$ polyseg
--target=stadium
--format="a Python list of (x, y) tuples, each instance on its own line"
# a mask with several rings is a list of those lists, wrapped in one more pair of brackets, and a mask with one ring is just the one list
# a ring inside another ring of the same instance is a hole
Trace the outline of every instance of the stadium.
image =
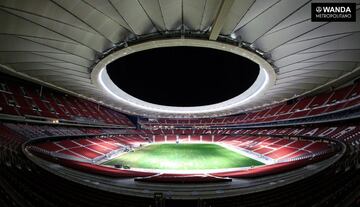
[[(162, 207), (191, 206), (196, 207), (275, 206), (327, 206), (350, 207), (360, 206), (360, 47), (359, 0), (340, 2), (316, 0), (66, 0), (0, 0), (0, 205), (6, 207), (51, 206), (97, 206)], [(324, 14), (322, 5), (332, 9)], [(338, 8), (346, 8), (343, 15)]]

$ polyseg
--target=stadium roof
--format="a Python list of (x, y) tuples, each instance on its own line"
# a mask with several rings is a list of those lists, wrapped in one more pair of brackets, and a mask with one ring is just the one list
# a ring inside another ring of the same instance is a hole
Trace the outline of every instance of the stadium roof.
[[(116, 107), (126, 113), (148, 116), (165, 115), (157, 112), (149, 112), (122, 105), (98, 86), (91, 75), (93, 68), (109, 54), (113, 54), (140, 42), (178, 37), (184, 39), (206, 39), (245, 48), (270, 63), (277, 74), (274, 84), (258, 97), (247, 104), (230, 111), (210, 115), (220, 115), (236, 113), (289, 99), (346, 82), (359, 75), (360, 63), (360, 24), (356, 22), (311, 22), (311, 3), (324, 1), (294, 0), (136, 0), (74, 0), (70, 1), (56, 0), (0, 0), (0, 63), (3, 68), (20, 76), (24, 75), (50, 85), (64, 91), (71, 92), (105, 104)], [(359, 0), (347, 1), (355, 2), (359, 11)], [(360, 13), (358, 10), (356, 19), (360, 19)]]

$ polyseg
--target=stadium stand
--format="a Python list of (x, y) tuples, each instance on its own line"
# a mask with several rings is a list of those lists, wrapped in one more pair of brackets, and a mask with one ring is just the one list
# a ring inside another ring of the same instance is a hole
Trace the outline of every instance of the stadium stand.
[(47, 118), (68, 121), (72, 121), (76, 123), (81, 123), (97, 125), (119, 125), (125, 127), (134, 127), (133, 123), (124, 115), (116, 111), (95, 103), (51, 90), (45, 87), (26, 82), (13, 77), (0, 73), (0, 114), (6, 114), (30, 118)]
[(360, 0), (335, 1), (327, 0), (128, 0), (0, 0), (0, 207), (205, 207), (360, 207)]
[(53, 156), (60, 155), (63, 157), (68, 157), (68, 159), (72, 159), (73, 157), (80, 158), (85, 161), (90, 160), (96, 160), (108, 156), (117, 151), (124, 150), (126, 146), (130, 146), (136, 143), (144, 143), (147, 141), (139, 136), (129, 135), (131, 136), (121, 135), (116, 135), (112, 136), (102, 137), (97, 137), (66, 140), (61, 140), (53, 142), (46, 142), (31, 146), (39, 151), (44, 152), (48, 154), (52, 154)]
[[(291, 104), (284, 103), (262, 110), (246, 114), (223, 118), (185, 120), (181, 119), (159, 119), (155, 121), (139, 119), (140, 128), (135, 129), (135, 125), (124, 115), (111, 109), (30, 83), (6, 76), (1, 76), (1, 85), (0, 160), (0, 205), (5, 206), (102, 206), (116, 206), (120, 202), (126, 206), (148, 206), (155, 203), (152, 199), (114, 194), (75, 183), (54, 175), (38, 166), (23, 155), (23, 145), (27, 142), (34, 143), (29, 147), (30, 152), (41, 158), (82, 172), (119, 179), (135, 178), (136, 182), (143, 183), (182, 184), (204, 184), (226, 183), (239, 178), (246, 179), (272, 175), (303, 167), (316, 161), (326, 159), (339, 149), (320, 138), (337, 140), (345, 143), (348, 149), (343, 157), (332, 167), (315, 175), (292, 184), (267, 191), (224, 199), (206, 199), (199, 201), (167, 201), (174, 206), (182, 206), (188, 203), (193, 206), (195, 202), (207, 207), (236, 205), (239, 201), (246, 206), (260, 206), (270, 203), (274, 206), (287, 206), (291, 205), (304, 206), (309, 203), (316, 203), (320, 206), (326, 206), (338, 198), (344, 198), (360, 188), (355, 183), (359, 181), (360, 126), (357, 118), (339, 122), (344, 116), (348, 117), (349, 113), (356, 116), (359, 96), (359, 83), (332, 92), (305, 98)], [(141, 145), (154, 142), (174, 142), (214, 142), (232, 146), (273, 162), (273, 164), (249, 169), (206, 174), (163, 174), (102, 166), (96, 162)], [(250, 124), (261, 124), (272, 123), (261, 127), (246, 127)], [(295, 125), (291, 120), (303, 120), (302, 125)], [(177, 126), (174, 128), (154, 128), (160, 126)], [(59, 124), (48, 121), (54, 119), (60, 120)], [(335, 181), (330, 184), (326, 184), (330, 179)], [(197, 126), (205, 126), (205, 128), (192, 128)], [(333, 121), (328, 121), (329, 115)]]
[(163, 129), (149, 130), (149, 129), (133, 131), (134, 130), (127, 130), (128, 133), (148, 134), (151, 138), (155, 136), (158, 139), (164, 140), (163, 135), (175, 134), (186, 134), (195, 135), (195, 139), (199, 139), (198, 137), (206, 138), (208, 140), (212, 140), (215, 135), (243, 135), (247, 134), (252, 135), (288, 135), (305, 136), (322, 137), (326, 137), (335, 139), (346, 142), (352, 145), (356, 146), (360, 145), (360, 125), (356, 122), (345, 122), (343, 123), (325, 123), (311, 124), (300, 126), (272, 127), (270, 128), (268, 127), (252, 129), (253, 128), (239, 129), (230, 128), (226, 129), (185, 129), (181, 130), (179, 129), (175, 130), (171, 129)]
[[(97, 190), (62, 179), (43, 170), (24, 157), (21, 152), (21, 143), (29, 139), (7, 127), (4, 123), (0, 125), (2, 133), (1, 136), (1, 160), (0, 164), (1, 168), (2, 198), (2, 202), (13, 201), (14, 196), (18, 196), (24, 198), (16, 200), (15, 205), (20, 205), (19, 202), (25, 202), (24, 205), (32, 206), (41, 203), (45, 205), (53, 204), (56, 200), (57, 206), (75, 204), (93, 206), (99, 205), (99, 202), (104, 203), (103, 199), (107, 199), (107, 206), (116, 206), (115, 203), (121, 202), (122, 204), (126, 203), (130, 206), (146, 206), (154, 200), (140, 198), (143, 199), (144, 204), (138, 203), (139, 197), (121, 196)], [(310, 202), (315, 202), (320, 203), (325, 206), (334, 199), (334, 196), (340, 197), (348, 192), (347, 190), (357, 189), (352, 179), (359, 177), (354, 175), (354, 171), (337, 171), (340, 167), (345, 169), (350, 166), (349, 162), (344, 161), (330, 169), (310, 178), (301, 181), (293, 185), (277, 188), (276, 192), (270, 191), (228, 199), (213, 200), (215, 199), (204, 200), (204, 206), (227, 206), (237, 203), (241, 198), (241, 202), (251, 206), (263, 205), (268, 202), (276, 202), (276, 206), (293, 204), (296, 198), (297, 207)], [(62, 150), (62, 147), (77, 147), (81, 143), (74, 142), (67, 139), (58, 140), (61, 146), (54, 145), (49, 142), (43, 143), (42, 146), (49, 151)], [(62, 163), (67, 166), (72, 166), (80, 170), (84, 170), (97, 174), (99, 169), (103, 174), (104, 170), (103, 168), (81, 162), (81, 165), (75, 161), (67, 162)], [(267, 134), (270, 130), (272, 134), (286, 133), (294, 133), (294, 131), (300, 131), (293, 128), (288, 129), (264, 130), (260, 131), (232, 130), (238, 134), (250, 133)], [(142, 182), (154, 182), (171, 183), (178, 182), (170, 175), (144, 179), (137, 179)], [(208, 177), (203, 178), (195, 177), (182, 181), (191, 183), (206, 182), (219, 182), (219, 179)], [(97, 144), (102, 146), (112, 140), (111, 138), (88, 138), (91, 140), (95, 139)], [(291, 146), (301, 148), (308, 145), (309, 141), (300, 141), (291, 142)], [(342, 138), (347, 136), (345, 132), (340, 128), (332, 132), (333, 136), (343, 134)], [(334, 183), (324, 185), (325, 181), (330, 178), (333, 179)], [(89, 144), (84, 138), (76, 139), (80, 142)], [(253, 172), (253, 175), (262, 174), (262, 170), (258, 172)], [(303, 195), (305, 191), (306, 196), (299, 200), (299, 195)], [(277, 196), (273, 198), (273, 194), (285, 196), (281, 198)], [(262, 141), (266, 142), (266, 137), (262, 137)], [(243, 176), (240, 173), (232, 176)], [(109, 172), (112, 169), (106, 169), (105, 172)], [(125, 175), (121, 174), (115, 177), (121, 177)], [(280, 168), (275, 167), (277, 173)], [(288, 139), (282, 142), (288, 143)], [(351, 159), (348, 155), (345, 159)], [(223, 176), (229, 176), (229, 174), (223, 174)], [(51, 186), (57, 186), (55, 190)], [(56, 194), (50, 193), (56, 190)], [(309, 131), (313, 130), (313, 128), (306, 130)], [(36, 182), (41, 179), (43, 182)], [(78, 193), (80, 188), (82, 193)], [(351, 136), (354, 132), (347, 135)], [(327, 127), (328, 130), (333, 127)], [(73, 191), (70, 189), (78, 189)], [(327, 199), (323, 199), (325, 195)], [(110, 173), (107, 175), (114, 175)]]
[(296, 120), (306, 117), (307, 118), (315, 117), (332, 114), (357, 107), (360, 102), (360, 83), (354, 83), (354, 84), (334, 91), (325, 93), (311, 97), (306, 97), (296, 101), (295, 103), (289, 104), (287, 102), (277, 105), (268, 107), (268, 108), (239, 115), (230, 117), (216, 118), (190, 119), (140, 119), (139, 122), (144, 128), (155, 127), (186, 127), (209, 126), (230, 126), (237, 125), (237, 126), (253, 124), (267, 123), (283, 121)]
[(104, 128), (84, 127), (66, 126), (54, 124), (51, 125), (47, 124), (43, 124), (25, 123), (17, 123), (11, 122), (13, 123), (4, 123), (5, 126), (30, 139), (34, 139), (50, 137), (78, 136), (97, 135), (122, 134), (124, 130), (115, 128)]
[[(223, 136), (219, 139), (213, 139), (212, 142), (223, 143), (240, 149), (245, 150), (264, 158), (274, 160), (274, 162), (280, 162), (284, 160), (288, 161), (297, 160), (302, 158), (313, 157), (317, 155), (325, 154), (330, 151), (328, 143), (312, 141), (313, 140), (283, 139), (270, 137), (240, 136)], [(138, 135), (120, 135), (105, 138), (87, 138), (67, 140), (63, 140), (52, 142), (48, 142), (37, 144), (31, 146), (33, 150), (37, 149), (39, 151), (44, 152), (53, 156), (59, 156), (63, 158), (65, 153), (69, 160), (73, 157), (81, 158), (84, 160), (99, 160), (100, 158), (109, 157), (108, 154), (112, 154), (116, 151), (123, 150), (125, 146), (132, 146), (135, 144), (145, 144), (149, 141)], [(178, 141), (181, 143), (185, 141), (177, 137)], [(170, 140), (167, 142), (175, 142), (175, 140)], [(187, 137), (185, 142), (189, 142)]]

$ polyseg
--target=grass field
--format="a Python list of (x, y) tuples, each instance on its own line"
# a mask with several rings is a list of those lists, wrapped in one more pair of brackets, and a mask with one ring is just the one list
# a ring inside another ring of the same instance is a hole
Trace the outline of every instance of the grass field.
[(251, 166), (264, 165), (262, 163), (216, 144), (153, 144), (144, 147), (133, 152), (126, 153), (104, 163), (104, 165), (110, 165), (121, 164), (129, 166), (132, 168), (159, 169), (176, 170), (196, 170), (215, 169), (234, 168)]

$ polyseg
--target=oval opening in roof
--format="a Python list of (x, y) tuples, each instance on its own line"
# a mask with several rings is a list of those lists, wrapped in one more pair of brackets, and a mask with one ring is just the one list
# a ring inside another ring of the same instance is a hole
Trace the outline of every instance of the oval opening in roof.
[(116, 86), (127, 93), (139, 99), (150, 103), (169, 106), (187, 107), (208, 105), (222, 102), (235, 97), (247, 90), (255, 81), (259, 74), (259, 65), (256, 63), (244, 57), (225, 51), (210, 48), (182, 46), (164, 47), (145, 50), (127, 55), (114, 61), (107, 65), (107, 73)]

